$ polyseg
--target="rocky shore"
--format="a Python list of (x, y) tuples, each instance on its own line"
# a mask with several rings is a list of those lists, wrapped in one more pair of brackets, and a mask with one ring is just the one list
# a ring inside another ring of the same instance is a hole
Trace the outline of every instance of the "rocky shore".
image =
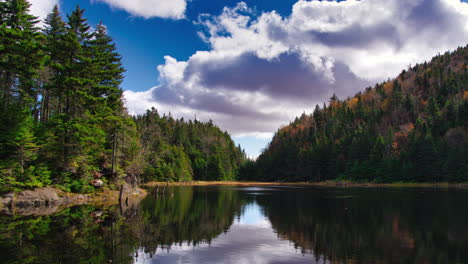
[[(57, 212), (66, 207), (85, 204), (115, 204), (119, 203), (119, 191), (105, 189), (93, 194), (83, 194), (67, 193), (56, 188), (48, 187), (31, 190), (27, 190), (15, 193), (12, 192), (0, 195), (0, 214), (7, 215), (17, 215), (32, 216), (49, 215)], [(145, 190), (138, 188), (133, 188), (128, 185), (124, 185), (123, 192), (123, 196), (124, 200), (133, 200), (143, 198), (146, 194)]]

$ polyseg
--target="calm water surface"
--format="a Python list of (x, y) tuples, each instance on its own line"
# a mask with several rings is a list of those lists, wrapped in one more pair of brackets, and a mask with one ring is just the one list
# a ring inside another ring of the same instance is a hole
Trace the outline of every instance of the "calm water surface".
[(323, 188), (301, 187), (184, 187), (150, 189), (150, 195), (142, 201), (122, 207), (101, 208), (93, 206), (80, 206), (67, 209), (52, 215), (37, 216), (42, 211), (35, 211), (36, 216), (0, 216), (0, 263), (468, 263), (468, 190), (457, 189), (395, 188)]

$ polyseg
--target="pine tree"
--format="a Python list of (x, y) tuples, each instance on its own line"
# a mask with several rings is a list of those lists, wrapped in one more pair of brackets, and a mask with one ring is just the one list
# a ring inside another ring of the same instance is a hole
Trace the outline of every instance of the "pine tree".
[(43, 87), (44, 92), (43, 93), (41, 107), (42, 107), (41, 114), (41, 120), (43, 123), (48, 121), (51, 116), (61, 114), (63, 111), (63, 102), (65, 86), (64, 85), (64, 65), (67, 59), (65, 56), (67, 51), (63, 49), (66, 31), (65, 23), (60, 14), (57, 6), (54, 6), (53, 10), (50, 12), (45, 20), (45, 26), (43, 30), (46, 40), (45, 49), (47, 57), (45, 65), (47, 66), (46, 70), (49, 77)]
[(112, 43), (112, 38), (108, 36), (106, 28), (102, 23), (97, 25), (95, 32), (92, 34), (92, 38), (88, 44), (88, 52), (90, 53), (91, 63), (92, 67), (90, 71), (93, 77), (93, 86), (90, 92), (91, 96), (97, 100), (101, 100), (89, 106), (93, 107), (105, 105), (105, 107), (109, 108), (110, 113), (114, 115), (120, 114), (123, 110), (122, 93), (120, 86), (123, 80), (123, 74), (125, 70), (122, 65), (120, 56), (116, 51), (116, 47), (114, 43)]
[(38, 21), (37, 18), (29, 14), (29, 10), (30, 4), (24, 0), (9, 0), (1, 3), (2, 12), (0, 30), (0, 48), (4, 50), (0, 54), (0, 70), (1, 88), (2, 94), (0, 100), (4, 111), (10, 104), (18, 104), (32, 111), (35, 117), (37, 117), (37, 100), (39, 93), (36, 80), (38, 73), (43, 61), (42, 44), (42, 37), (36, 25)]
[(20, 168), (19, 174), (23, 174), (28, 164), (28, 163), (36, 159), (37, 155), (38, 146), (36, 142), (33, 129), (34, 129), (34, 124), (32, 119), (28, 112), (23, 112), (21, 113), (17, 113), (18, 121), (16, 125), (16, 131), (14, 131), (14, 138), (11, 142), (14, 150), (14, 158), (18, 161)]
[(110, 150), (111, 162), (111, 173), (115, 175), (116, 169), (116, 160), (119, 135), (125, 121), (123, 113), (124, 109), (122, 101), (122, 92), (120, 85), (122, 82), (124, 69), (121, 62), (121, 57), (116, 51), (116, 46), (112, 42), (112, 38), (108, 36), (106, 28), (101, 22), (96, 28), (95, 32), (93, 32), (92, 37), (88, 44), (87, 52), (89, 53), (90, 61), (89, 73), (92, 81), (92, 85), (87, 95), (87, 108), (90, 114), (99, 119), (101, 125), (108, 136), (106, 148)]
[(38, 99), (41, 95), (38, 79), (38, 75), (43, 63), (43, 39), (37, 27), (37, 18), (29, 14), (30, 3), (23, 0), (0, 1), (0, 107), (2, 114), (0, 121), (0, 154), (2, 161), (0, 165), (0, 177), (5, 186), (0, 187), (3, 190), (20, 187), (26, 182), (30, 182), (35, 173), (34, 169), (38, 148), (35, 135), (35, 122), (39, 117), (39, 108)]
[[(0, 118), (0, 187), (2, 191), (14, 188), (31, 188), (51, 183), (48, 177), (52, 176), (55, 184), (59, 184), (67, 190), (82, 191), (93, 191), (89, 183), (89, 178), (98, 173), (105, 176), (126, 174), (128, 182), (135, 184), (145, 165), (134, 122), (127, 114), (122, 101), (122, 91), (120, 87), (123, 77), (121, 58), (102, 24), (98, 25), (92, 34), (84, 16), (84, 10), (78, 6), (67, 18), (67, 24), (62, 19), (57, 6), (53, 8), (45, 21), (45, 26), (41, 31), (36, 27), (37, 19), (28, 14), (29, 4), (26, 0), (9, 0), (0, 2), (0, 107), (2, 111)], [(117, 177), (110, 180), (121, 180)]]
[[(85, 122), (86, 116), (85, 100), (87, 87), (89, 87), (91, 83), (86, 74), (86, 68), (89, 64), (89, 59), (86, 55), (86, 50), (90, 36), (88, 31), (90, 27), (87, 23), (84, 17), (84, 10), (77, 6), (75, 10), (68, 16), (67, 31), (64, 37), (63, 46), (67, 60), (63, 63), (64, 73), (64, 78), (63, 83), (65, 88), (64, 95), (64, 107), (60, 131), (64, 134), (59, 137), (63, 138), (62, 146), (63, 152), (63, 163), (62, 165), (65, 170), (73, 173), (77, 172), (78, 165), (75, 161), (79, 156), (87, 154), (83, 148), (88, 147), (79, 143), (80, 138), (84, 138), (88, 132), (91, 132), (92, 128), (88, 126), (89, 122)], [(102, 133), (95, 133), (96, 136)]]

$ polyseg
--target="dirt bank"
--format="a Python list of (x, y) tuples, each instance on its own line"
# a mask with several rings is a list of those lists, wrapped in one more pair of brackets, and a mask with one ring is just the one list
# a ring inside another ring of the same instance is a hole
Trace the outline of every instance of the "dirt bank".
[[(31, 190), (27, 190), (15, 193), (12, 192), (0, 195), (0, 214), (15, 215), (47, 215), (55, 213), (64, 208), (71, 206), (85, 204), (100, 204), (104, 205), (117, 204), (119, 201), (119, 191), (105, 189), (93, 194), (81, 194), (67, 193), (56, 188), (48, 187)], [(146, 194), (145, 190), (138, 188), (131, 188), (130, 186), (126, 185), (123, 190), (123, 199), (124, 201), (128, 199), (133, 200), (143, 198)]]

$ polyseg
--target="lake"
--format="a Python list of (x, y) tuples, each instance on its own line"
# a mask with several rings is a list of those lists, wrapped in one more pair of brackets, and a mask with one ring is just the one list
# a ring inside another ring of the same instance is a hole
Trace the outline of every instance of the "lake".
[(468, 190), (463, 189), (423, 188), (354, 188), (290, 187), (181, 186), (153, 189), (149, 189), (149, 195), (142, 201), (132, 201), (127, 205), (103, 208), (89, 205), (69, 208), (52, 215), (34, 216), (0, 216), (0, 263), (468, 263)]

